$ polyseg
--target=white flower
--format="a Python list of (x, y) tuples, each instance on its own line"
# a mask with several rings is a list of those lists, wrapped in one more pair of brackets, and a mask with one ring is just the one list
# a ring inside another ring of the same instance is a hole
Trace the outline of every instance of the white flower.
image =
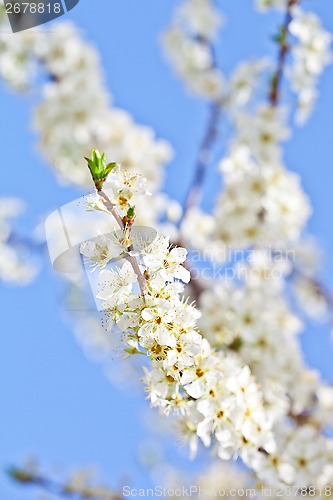
[(101, 236), (94, 239), (94, 241), (87, 241), (81, 244), (80, 248), (80, 252), (90, 260), (95, 267), (104, 268), (111, 260), (117, 258), (126, 253), (131, 243), (130, 239), (125, 237), (127, 236), (119, 231), (114, 233)]
[(172, 282), (175, 278), (187, 283), (190, 281), (190, 272), (186, 269), (182, 265), (186, 258), (187, 253), (186, 249), (177, 247), (170, 250), (168, 250), (169, 242), (169, 238), (160, 237), (149, 246), (143, 250), (143, 255), (142, 259), (144, 264), (152, 271), (158, 271), (163, 280)]
[(99, 273), (100, 283), (100, 290), (96, 297), (104, 302), (104, 307), (113, 307), (122, 302), (127, 297), (128, 297), (132, 289), (132, 285), (137, 281), (137, 277), (133, 270), (131, 265), (129, 262), (125, 262), (121, 268), (117, 268), (115, 271), (111, 270), (104, 270)]
[(190, 367), (183, 372), (181, 379), (182, 384), (187, 392), (191, 397), (195, 399), (199, 399), (202, 395), (209, 391), (215, 385), (218, 374), (213, 369), (211, 360), (209, 358), (205, 358), (200, 362), (196, 366)]
[(106, 212), (107, 214), (108, 211), (103, 202), (102, 198), (97, 194), (90, 194), (84, 197), (84, 204), (86, 207), (87, 211), (97, 211)]
[(134, 174), (125, 170), (122, 170), (119, 164), (108, 176), (105, 185), (105, 191), (113, 203), (114, 203), (122, 210), (127, 211), (130, 206), (135, 204), (135, 197), (139, 195), (147, 195), (149, 194), (146, 188), (146, 179), (137, 174)]
[(175, 278), (187, 283), (190, 281), (190, 272), (182, 266), (183, 263), (186, 259), (187, 251), (183, 248), (173, 248), (168, 253), (162, 263), (162, 266), (159, 272), (162, 277), (167, 281), (171, 281)]
[(178, 393), (179, 385), (171, 376), (164, 373), (160, 370), (156, 369), (150, 370), (150, 371), (144, 368), (145, 376), (143, 380), (146, 387), (146, 391), (151, 402), (151, 406), (156, 406), (167, 407), (170, 398), (176, 398)]
[[(310, 87), (306, 87), (300, 91), (298, 95), (297, 109), (296, 116), (296, 121), (299, 125), (303, 125), (307, 120), (311, 114), (314, 108), (315, 103), (317, 99), (318, 93), (315, 88)], [(296, 88), (295, 79), (297, 75), (294, 75), (294, 83)]]
[(223, 94), (224, 80), (223, 76), (220, 70), (215, 67), (213, 51), (210, 42), (215, 35), (217, 27), (220, 23), (221, 19), (218, 13), (210, 1), (204, 0), (188, 0), (177, 11), (173, 25), (169, 28), (164, 37), (164, 43), (169, 59), (174, 66), (177, 72), (184, 80), (191, 92), (211, 100), (220, 100)]
[(169, 242), (169, 237), (159, 236), (148, 246), (143, 250), (143, 254), (142, 258), (143, 262), (147, 267), (153, 271), (156, 271), (160, 269), (163, 261), (168, 252)]
[(238, 145), (231, 150), (230, 154), (226, 157), (222, 158), (219, 165), (220, 170), (226, 177), (226, 182), (231, 183), (232, 181), (236, 181), (244, 178), (244, 174), (253, 172), (257, 170), (257, 166), (253, 159), (251, 155), (251, 151), (249, 147), (244, 145)]
[(322, 28), (319, 18), (313, 12), (305, 12), (298, 6), (294, 6), (292, 10), (292, 20), (289, 27), (291, 33), (296, 39), (296, 43), (291, 45), (291, 51), (293, 58), (293, 63), (288, 73), (292, 85), (292, 89), (297, 93), (298, 98), (296, 119), (301, 124), (305, 122), (311, 113), (317, 96), (316, 88), (319, 77), (327, 65), (331, 63), (332, 59), (330, 48), (332, 36)]
[(261, 246), (270, 245), (282, 246), (291, 241), (296, 242), (311, 212), (309, 202), (301, 187), (299, 177), (295, 174), (286, 170), (282, 166), (264, 163), (262, 167), (253, 163), (242, 154), (239, 158), (237, 149), (235, 160), (229, 158), (226, 165), (222, 162), (222, 167), (226, 175), (226, 189), (218, 198), (215, 213), (215, 221), (216, 229), (210, 240), (220, 240), (220, 244), (229, 245), (235, 248), (242, 248), (257, 245)]
[(231, 448), (232, 452), (228, 458), (231, 458), (235, 451), (237, 439), (230, 421), (231, 418), (234, 418), (234, 411), (235, 407), (233, 398), (229, 396), (225, 396), (227, 397), (204, 399), (199, 401), (197, 405), (197, 409), (205, 418), (198, 424), (198, 434), (205, 446), (209, 446), (211, 442), (211, 435), (216, 435), (218, 441), (223, 442), (225, 448)]
[(176, 338), (174, 334), (172, 324), (175, 314), (172, 305), (163, 299), (159, 299), (154, 307), (145, 307), (142, 311), (141, 315), (144, 323), (139, 329), (138, 334), (140, 338), (140, 342), (143, 347), (149, 348), (155, 339), (162, 345), (173, 347), (176, 345)]
[(187, 0), (179, 10), (179, 17), (189, 28), (191, 32), (194, 36), (201, 36), (210, 39), (214, 38), (218, 27), (221, 25), (222, 21), (219, 11), (216, 9), (211, 1), (203, 0)]
[(296, 427), (278, 426), (275, 433), (279, 436), (278, 449), (274, 454), (266, 456), (266, 463), (262, 463), (258, 473), (259, 477), (263, 480), (268, 481), (276, 485), (289, 484), (304, 488), (311, 486), (319, 487), (328, 484), (331, 480), (329, 468), (327, 466), (331, 459), (332, 454), (330, 441), (322, 436), (315, 428), (310, 425), (305, 425), (295, 428)]
[(167, 370), (172, 367), (177, 366), (181, 370), (194, 364), (194, 357), (201, 353), (201, 347), (203, 339), (199, 333), (194, 331), (190, 331), (180, 335), (175, 346), (167, 352), (166, 358), (163, 363), (163, 367)]
[(87, 241), (83, 243), (82, 243), (80, 247), (80, 252), (87, 257), (91, 258), (94, 257), (98, 257), (99, 253), (96, 246), (95, 242), (91, 241)]
[(236, 116), (236, 122), (238, 133), (236, 144), (239, 144), (248, 146), (253, 156), (259, 161), (264, 163), (268, 162), (270, 163), (279, 161), (281, 154), (280, 147), (280, 143), (286, 140), (290, 137), (290, 131), (286, 123), (287, 114), (286, 109), (278, 107), (274, 108), (268, 105), (260, 105), (254, 115), (246, 112), (239, 112)]

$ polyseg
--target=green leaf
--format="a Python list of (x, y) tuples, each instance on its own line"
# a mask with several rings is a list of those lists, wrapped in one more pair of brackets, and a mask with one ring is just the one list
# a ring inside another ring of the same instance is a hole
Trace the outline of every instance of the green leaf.
[(134, 218), (135, 214), (135, 206), (133, 206), (129, 208), (127, 212), (127, 217), (130, 219)]
[(100, 153), (96, 148), (92, 151), (91, 158), (84, 157), (87, 162), (90, 172), (95, 185), (98, 190), (102, 188), (104, 182), (109, 174), (119, 163), (114, 162), (106, 164), (106, 153)]

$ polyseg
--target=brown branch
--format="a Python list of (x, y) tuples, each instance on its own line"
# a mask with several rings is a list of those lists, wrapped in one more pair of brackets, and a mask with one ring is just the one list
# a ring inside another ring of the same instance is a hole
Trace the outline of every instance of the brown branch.
[(298, 426), (310, 425), (314, 427), (317, 431), (322, 431), (322, 424), (318, 421), (309, 413), (304, 412), (300, 414), (293, 414), (291, 411), (289, 414), (289, 418)]
[(288, 53), (290, 48), (288, 42), (289, 27), (292, 20), (291, 10), (293, 6), (297, 4), (299, 0), (287, 0), (287, 7), (285, 19), (278, 36), (277, 41), (279, 44), (279, 49), (277, 66), (276, 70), (272, 76), (270, 89), (268, 98), (271, 106), (275, 108), (278, 104), (280, 94), (280, 90), (283, 78), (286, 59)]

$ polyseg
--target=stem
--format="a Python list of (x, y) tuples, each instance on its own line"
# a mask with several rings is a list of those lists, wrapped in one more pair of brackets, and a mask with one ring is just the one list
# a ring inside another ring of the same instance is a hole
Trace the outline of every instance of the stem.
[[(188, 211), (199, 203), (200, 199), (202, 186), (206, 172), (211, 160), (212, 150), (217, 137), (218, 127), (218, 123), (221, 115), (222, 107), (222, 101), (217, 101), (211, 104), (210, 114), (206, 130), (198, 153), (193, 179), (185, 199), (183, 214), (179, 222), (179, 226), (181, 227)], [(192, 298), (198, 302), (201, 294), (205, 290), (199, 282), (192, 278), (190, 285)], [(183, 237), (180, 230), (179, 235), (179, 239), (177, 243), (180, 246), (186, 246), (185, 242), (183, 242)], [(184, 264), (189, 270), (189, 267)]]
[(211, 105), (210, 114), (207, 126), (197, 157), (193, 179), (190, 187), (186, 196), (184, 205), (185, 207), (184, 213), (182, 220), (185, 216), (187, 211), (198, 203), (200, 199), (201, 189), (206, 171), (211, 159), (211, 152), (217, 137), (217, 128), (222, 108), (222, 102), (215, 102)]
[(109, 212), (113, 215), (121, 230), (125, 230), (125, 226), (121, 217), (119, 214), (115, 204), (111, 202), (109, 198), (103, 190), (97, 190), (98, 194), (102, 197), (104, 206), (106, 207)]
[[(101, 197), (103, 201), (104, 205), (111, 214), (112, 214), (119, 226), (122, 231), (126, 230), (126, 226), (123, 221), (123, 220), (119, 214), (116, 206), (109, 198), (103, 190), (98, 190), (98, 193)], [(145, 296), (147, 292), (147, 282), (139, 267), (137, 260), (134, 256), (127, 254), (125, 258), (131, 265), (137, 277), (139, 286), (141, 291), (142, 295)], [(133, 249), (130, 247), (126, 250), (130, 251)]]
[(290, 24), (292, 20), (291, 10), (293, 6), (297, 4), (299, 0), (288, 0), (286, 14), (284, 22), (281, 28), (279, 44), (279, 49), (277, 67), (275, 72), (272, 77), (272, 81), (271, 86), (268, 97), (271, 107), (277, 107), (280, 95), (280, 90), (283, 78), (285, 64), (287, 55), (289, 51), (288, 39), (289, 29)]
[[(203, 292), (207, 289), (198, 279), (199, 278), (193, 279), (191, 276), (191, 279), (188, 285), (190, 290), (190, 296), (198, 305), (199, 303), (200, 297)], [(184, 265), (184, 266), (187, 270), (191, 272), (191, 266), (187, 264), (185, 260)], [(180, 244), (180, 246), (185, 246), (182, 244)]]
[[(210, 108), (210, 112), (207, 125), (197, 156), (192, 182), (188, 190), (184, 203), (184, 210), (183, 215), (179, 223), (180, 225), (185, 217), (188, 210), (199, 203), (200, 199), (201, 189), (204, 179), (205, 174), (211, 160), (211, 154), (217, 135), (218, 124), (222, 109), (223, 101), (220, 99), (212, 101)], [(218, 66), (214, 47), (209, 40), (201, 36), (196, 37), (209, 48), (212, 59), (212, 68), (217, 69)]]
[(145, 296), (147, 292), (147, 284), (146, 279), (141, 272), (136, 258), (132, 256), (128, 255), (124, 258), (131, 264), (134, 271), (137, 277), (139, 286), (141, 291), (142, 295)]
[[(207, 124), (199, 149), (196, 160), (192, 181), (186, 195), (184, 203), (184, 210), (179, 222), (179, 227), (181, 228), (183, 222), (189, 210), (200, 202), (202, 187), (207, 169), (210, 163), (212, 155), (212, 150), (218, 135), (218, 125), (222, 110), (223, 102), (221, 99), (213, 101), (210, 105), (209, 115)], [(201, 284), (192, 278), (190, 285), (192, 297), (198, 302), (201, 294), (204, 290)], [(208, 40), (201, 38), (202, 42), (207, 44), (210, 49), (212, 57), (212, 67), (217, 69), (217, 62), (214, 48)], [(183, 237), (180, 228), (179, 239), (178, 245), (182, 246), (186, 246), (183, 242)], [(184, 263), (185, 267), (189, 270), (189, 266)]]

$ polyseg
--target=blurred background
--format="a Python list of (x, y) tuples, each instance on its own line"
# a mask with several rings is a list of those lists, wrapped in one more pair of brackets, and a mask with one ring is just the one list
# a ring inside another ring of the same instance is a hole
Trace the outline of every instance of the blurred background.
[[(178, 447), (173, 434), (159, 432), (160, 423), (149, 409), (140, 385), (130, 384), (122, 387), (112, 384), (99, 365), (89, 362), (65, 322), (59, 306), (64, 290), (45, 254), (40, 274), (30, 287), (24, 288), (5, 286), (0, 288), (1, 333), (0, 393), (1, 397), (0, 456), (0, 494), (4, 500), (37, 498), (35, 492), (14, 486), (4, 472), (9, 465), (22, 463), (27, 457), (36, 457), (41, 463), (67, 470), (96, 466), (107, 484), (116, 487), (124, 482), (141, 488), (153, 483), (147, 470), (146, 459), (161, 460), (164, 453), (167, 461), (192, 474), (202, 469), (206, 453), (192, 463), (188, 459), (186, 449)], [(94, 44), (100, 53), (107, 83), (116, 106), (129, 110), (137, 122), (153, 126), (158, 137), (168, 139), (174, 148), (175, 157), (168, 167), (164, 185), (167, 193), (182, 203), (189, 185), (195, 159), (207, 118), (207, 104), (191, 97), (172, 73), (162, 54), (160, 36), (170, 21), (176, 1), (80, 0), (78, 6), (61, 19), (74, 22), (86, 40)], [(31, 126), (31, 110), (39, 98), (37, 89), (24, 96), (15, 94), (0, 81), (1, 109), (1, 167), (0, 196), (20, 196), (26, 203), (27, 211), (17, 224), (17, 231), (28, 236), (48, 212), (79, 197), (84, 192), (60, 186), (37, 152), (35, 135)], [(333, 290), (333, 167), (333, 67), (329, 67), (320, 83), (320, 96), (314, 116), (304, 128), (296, 129), (292, 140), (286, 146), (286, 162), (289, 168), (299, 173), (314, 208), (309, 229), (319, 241), (325, 251), (325, 263), (321, 279)], [(277, 15), (261, 16), (254, 12), (251, 0), (218, 0), (226, 19), (217, 51), (218, 61), (228, 75), (240, 59), (275, 54), (276, 48), (270, 39), (278, 24)], [(320, 370), (327, 381), (333, 382), (331, 325), (313, 323), (302, 338), (306, 359), (309, 365)], [(330, 0), (305, 0), (303, 4), (318, 12), (327, 30), (333, 32), (333, 10)], [(210, 196), (218, 178), (212, 170), (205, 184), (204, 207), (211, 208)], [(115, 356), (115, 370), (121, 370), (122, 361)], [(222, 154), (225, 143), (219, 145)]]

